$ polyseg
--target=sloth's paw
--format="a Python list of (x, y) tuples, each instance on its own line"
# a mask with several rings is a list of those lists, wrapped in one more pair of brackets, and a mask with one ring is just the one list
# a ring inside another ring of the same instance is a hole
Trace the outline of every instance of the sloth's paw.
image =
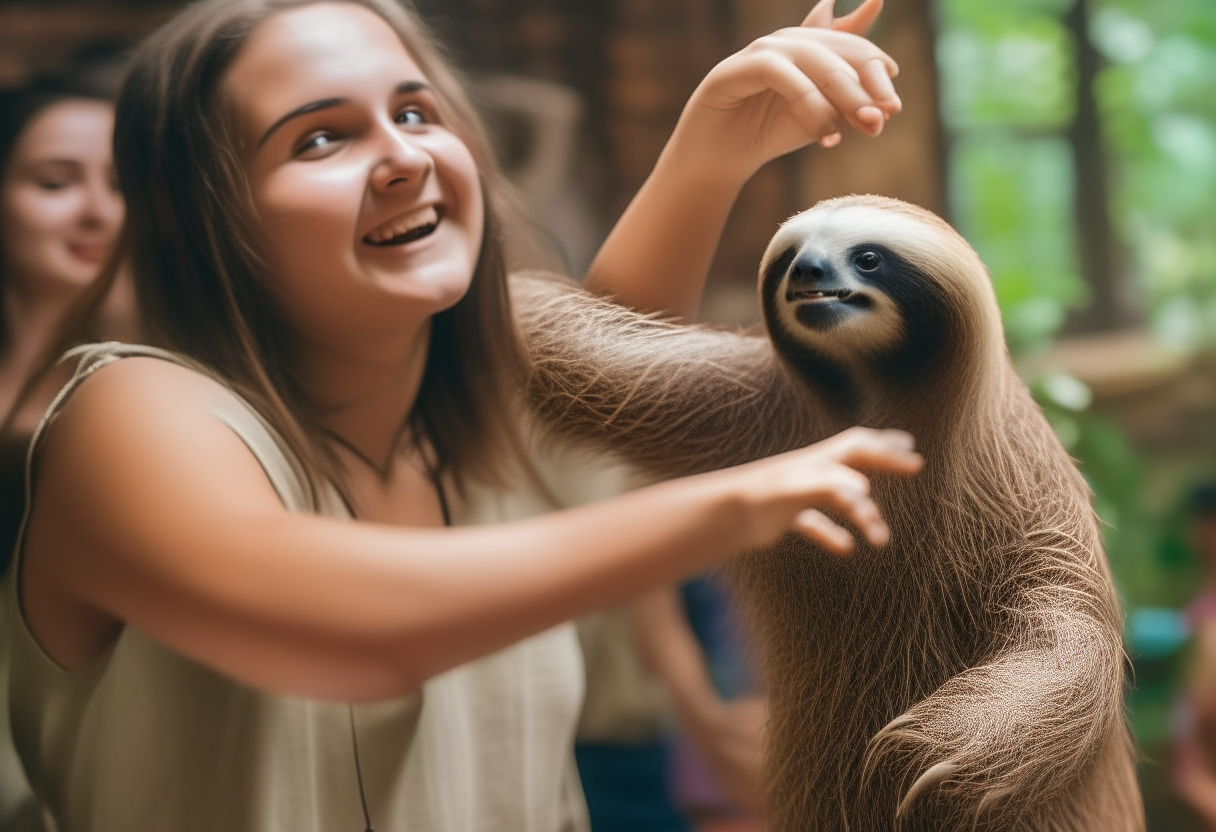
[(989, 769), (977, 763), (972, 749), (935, 729), (933, 721), (914, 711), (897, 717), (881, 729), (870, 741), (864, 766), (864, 779), (868, 781), (882, 767), (895, 781), (896, 796), (895, 819), (904, 820), (921, 804), (929, 800), (936, 805), (935, 812), (959, 813), (979, 818), (1010, 792), (998, 778), (976, 777), (977, 771)]

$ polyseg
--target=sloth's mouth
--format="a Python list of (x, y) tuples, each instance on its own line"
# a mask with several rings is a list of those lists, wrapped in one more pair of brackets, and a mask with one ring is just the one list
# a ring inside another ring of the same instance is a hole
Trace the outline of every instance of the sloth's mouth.
[(849, 302), (856, 297), (857, 293), (850, 290), (791, 290), (787, 291), (786, 301), (790, 303), (802, 302), (813, 303), (821, 303), (834, 301)]

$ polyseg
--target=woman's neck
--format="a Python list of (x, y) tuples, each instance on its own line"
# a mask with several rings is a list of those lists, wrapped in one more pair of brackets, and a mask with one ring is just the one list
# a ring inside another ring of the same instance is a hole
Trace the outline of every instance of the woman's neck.
[(401, 431), (416, 402), (426, 367), (431, 327), (428, 320), (411, 331), (407, 327), (387, 344), (345, 344), (340, 350), (316, 343), (301, 345), (302, 382), (317, 406), (320, 424), (381, 470), (388, 470), (392, 456), (398, 449)]

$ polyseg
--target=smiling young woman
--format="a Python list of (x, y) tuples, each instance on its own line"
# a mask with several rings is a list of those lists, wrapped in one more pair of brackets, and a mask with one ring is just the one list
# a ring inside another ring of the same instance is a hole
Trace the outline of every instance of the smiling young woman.
[[(14, 738), (36, 793), (60, 830), (343, 830), (378, 824), (382, 829), (555, 830), (586, 826), (571, 761), (582, 674), (569, 618), (625, 600), (792, 529), (843, 553), (851, 538), (814, 509), (829, 506), (878, 544), (887, 533), (857, 465), (910, 474), (920, 465), (906, 434), (858, 431), (792, 454), (646, 489), (591, 506), (553, 513), (520, 433), (515, 391), (525, 369), (510, 310), (500, 219), (504, 192), (462, 87), (414, 18), (389, 1), (209, 0), (189, 7), (140, 48), (116, 110), (117, 167), (129, 214), (119, 248), (132, 273), (150, 347), (88, 347), (35, 438), (34, 490), (10, 595)], [(897, 107), (877, 83), (807, 98), (812, 76), (886, 58), (861, 38), (807, 30), (758, 50), (755, 59), (709, 79), (710, 104), (792, 85), (803, 144), (839, 130), (838, 107)], [(739, 181), (700, 186), (681, 161), (656, 171), (657, 180), (727, 193), (794, 134), (778, 119), (778, 141), (724, 167)], [(653, 194), (632, 208), (614, 250), (652, 245), (628, 230), (665, 201)], [(630, 294), (612, 246), (599, 261), (601, 285)], [(687, 128), (687, 160), (711, 157), (699, 130)]]

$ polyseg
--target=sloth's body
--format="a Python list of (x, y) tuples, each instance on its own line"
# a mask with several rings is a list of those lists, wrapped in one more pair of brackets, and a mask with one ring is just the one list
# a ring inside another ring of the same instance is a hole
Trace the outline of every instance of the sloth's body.
[(1121, 617), (1086, 485), (1009, 363), (987, 273), (967, 244), (935, 216), (891, 200), (852, 198), (822, 204), (785, 224), (775, 237), (761, 267), (761, 298), (770, 338), (673, 325), (631, 313), (552, 279), (519, 277), (513, 285), (535, 368), (529, 395), (542, 422), (566, 436), (599, 444), (659, 478), (731, 465), (819, 440), (854, 424), (910, 430), (926, 460), (922, 474), (910, 479), (873, 477), (873, 489), (893, 531), (890, 545), (878, 550), (860, 543), (851, 558), (837, 558), (794, 536), (742, 558), (734, 571), (763, 652), (770, 707), (767, 755), (767, 819), (774, 832), (801, 830), (1140, 830), (1144, 823), (1123, 707)]

